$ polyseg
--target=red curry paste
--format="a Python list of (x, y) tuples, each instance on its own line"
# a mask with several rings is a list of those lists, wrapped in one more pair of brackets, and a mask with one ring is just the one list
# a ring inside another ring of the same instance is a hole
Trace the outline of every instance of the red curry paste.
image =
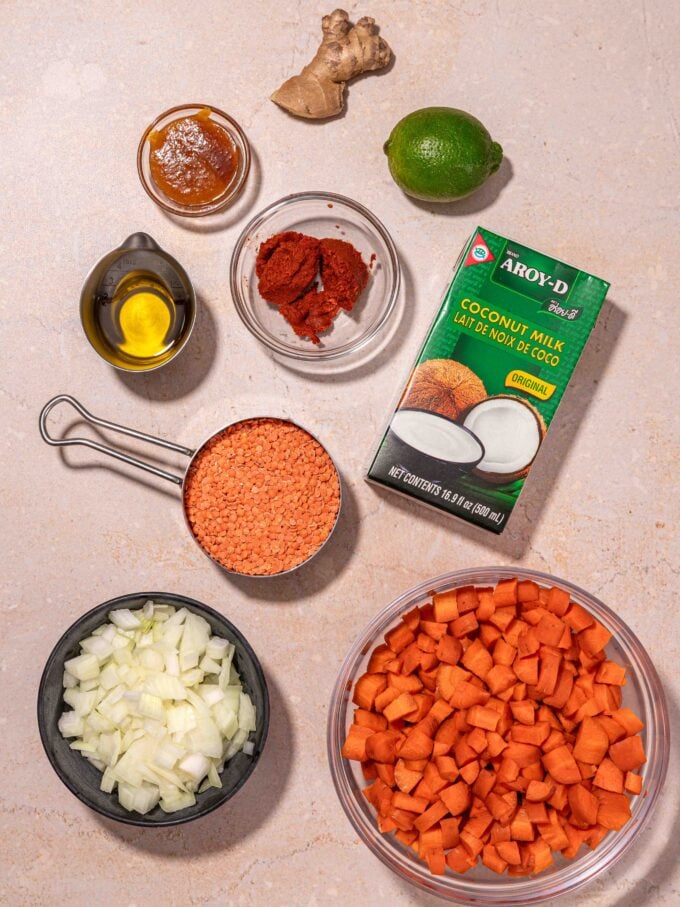
[[(298, 336), (309, 339), (316, 344), (320, 343), (319, 334), (329, 329), (340, 309), (351, 311), (368, 282), (368, 269), (360, 254), (350, 243), (335, 239), (317, 239), (291, 230), (271, 237), (259, 247), (256, 265), (260, 295), (269, 302), (278, 306), (280, 312)], [(321, 287), (316, 281), (320, 277)]]

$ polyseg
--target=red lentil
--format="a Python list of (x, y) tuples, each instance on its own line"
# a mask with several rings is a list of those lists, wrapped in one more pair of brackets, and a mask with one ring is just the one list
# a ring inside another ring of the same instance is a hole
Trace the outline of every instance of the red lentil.
[(340, 487), (338, 474), (328, 454), (319, 442), (301, 428), (283, 420), (264, 418), (245, 420), (229, 427), (209, 441), (197, 455), (186, 477), (184, 488), (185, 511), (193, 533), (201, 547), (228, 570), (249, 575), (272, 575), (297, 567), (314, 554), (328, 538), (335, 524), (340, 504)]

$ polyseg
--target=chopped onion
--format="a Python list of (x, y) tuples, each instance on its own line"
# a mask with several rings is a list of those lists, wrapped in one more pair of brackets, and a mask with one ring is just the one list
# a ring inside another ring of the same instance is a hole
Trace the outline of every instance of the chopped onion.
[(248, 736), (257, 729), (256, 711), (233, 665), (235, 646), (224, 639), (211, 635), (210, 625), (200, 616), (183, 608), (147, 601), (140, 610), (120, 609), (109, 612), (110, 623), (103, 624), (80, 644), (80, 654), (64, 663), (63, 700), (70, 708), (63, 712), (57, 725), (63, 737), (71, 740), (70, 747), (81, 752), (102, 774), (101, 789), (109, 794), (115, 791), (123, 808), (145, 815), (158, 805), (164, 812), (174, 812), (195, 805), (197, 792), (222, 785), (219, 775), (227, 761), (241, 751), (253, 756), (255, 746)]

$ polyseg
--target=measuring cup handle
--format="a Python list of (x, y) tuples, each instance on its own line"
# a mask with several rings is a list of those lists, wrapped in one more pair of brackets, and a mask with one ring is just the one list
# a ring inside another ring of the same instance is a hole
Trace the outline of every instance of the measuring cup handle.
[(183, 478), (116, 449), (86, 438), (55, 438), (50, 435), (47, 428), (47, 418), (52, 409), (62, 402), (70, 404), (82, 417), (85, 421), (103, 428), (177, 452), (189, 457), (193, 457), (194, 451), (176, 444), (100, 418), (90, 413), (74, 398), (69, 395), (61, 394), (51, 399), (42, 409), (39, 420), (40, 434), (45, 442), (53, 446), (61, 446), (82, 445), (95, 450), (179, 485), (183, 483)]

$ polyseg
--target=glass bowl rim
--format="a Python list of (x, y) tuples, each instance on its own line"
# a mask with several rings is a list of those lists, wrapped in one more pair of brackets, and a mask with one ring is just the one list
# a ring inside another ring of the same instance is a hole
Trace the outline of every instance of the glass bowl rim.
[[(264, 672), (257, 656), (244, 634), (227, 618), (215, 609), (183, 594), (157, 591), (147, 592), (142, 591), (123, 594), (95, 606), (77, 617), (63, 632), (51, 650), (42, 672), (36, 699), (38, 728), (42, 746), (49, 763), (56, 775), (78, 800), (98, 814), (112, 821), (127, 825), (149, 828), (158, 828), (182, 825), (209, 814), (226, 803), (243, 787), (254, 771), (265, 747), (269, 731), (270, 711), (269, 692)], [(235, 645), (242, 648), (252, 662), (257, 679), (262, 691), (263, 705), (261, 740), (248, 765), (235, 786), (226, 795), (209, 806), (201, 805), (198, 800), (187, 815), (180, 816), (170, 813), (159, 819), (149, 819), (144, 815), (132, 812), (124, 816), (115, 815), (90, 799), (69, 773), (64, 772), (53, 757), (47, 731), (43, 704), (49, 671), (57, 659), (63, 659), (62, 649), (71, 633), (82, 626), (88, 619), (100, 613), (104, 619), (107, 612), (117, 607), (124, 607), (141, 598), (193, 609), (200, 614), (207, 615), (229, 632)]]
[[(185, 103), (169, 108), (156, 117), (144, 130), (137, 149), (137, 170), (140, 181), (148, 196), (165, 211), (175, 215), (189, 217), (201, 217), (220, 212), (234, 201), (241, 193), (247, 180), (251, 165), (251, 153), (250, 144), (245, 133), (239, 123), (229, 114), (211, 104), (195, 104)], [(229, 133), (241, 156), (242, 162), (241, 172), (227, 193), (215, 201), (197, 205), (183, 205), (168, 198), (148, 180), (144, 171), (143, 157), (148, 136), (163, 120), (175, 114), (184, 113), (191, 115), (188, 111), (197, 111), (207, 109), (225, 122), (220, 123)]]
[[(330, 361), (362, 349), (377, 335), (387, 322), (396, 305), (401, 283), (401, 269), (395, 244), (387, 228), (368, 208), (347, 196), (322, 190), (310, 190), (286, 195), (266, 206), (247, 223), (238, 238), (232, 253), (230, 267), (230, 281), (232, 297), (238, 314), (246, 328), (267, 348), (283, 356), (300, 361)], [(279, 341), (263, 330), (250, 314), (240, 284), (238, 271), (245, 245), (251, 235), (277, 213), (302, 201), (329, 202), (344, 205), (363, 218), (378, 235), (387, 250), (392, 276), (391, 284), (386, 293), (386, 303), (368, 330), (354, 339), (332, 350), (298, 349)]]
[[(637, 833), (650, 819), (665, 781), (670, 755), (670, 722), (664, 691), (658, 674), (646, 650), (633, 632), (615, 612), (593, 595), (572, 583), (550, 574), (521, 567), (491, 566), (451, 571), (426, 580), (410, 588), (382, 608), (355, 639), (341, 666), (332, 692), (327, 723), (327, 754), (333, 783), (342, 807), (350, 823), (368, 849), (386, 866), (419, 889), (453, 902), (504, 907), (532, 905), (576, 890), (616, 863), (636, 838)], [(437, 589), (455, 588), (472, 583), (488, 583), (512, 577), (531, 580), (543, 585), (555, 585), (567, 591), (573, 599), (591, 608), (597, 617), (616, 630), (614, 638), (630, 658), (632, 669), (651, 706), (645, 705), (645, 728), (651, 735), (652, 748), (647, 747), (648, 771), (644, 776), (648, 793), (634, 819), (611, 837), (608, 847), (604, 842), (594, 851), (590, 851), (555, 872), (490, 884), (457, 875), (436, 876), (429, 874), (425, 865), (412, 864), (395, 848), (391, 835), (380, 835), (372, 815), (370, 823), (359, 806), (348, 780), (349, 772), (340, 754), (345, 732), (345, 716), (352, 703), (345, 696), (353, 686), (361, 660), (398, 617)], [(579, 865), (588, 855), (594, 855), (588, 868)]]

